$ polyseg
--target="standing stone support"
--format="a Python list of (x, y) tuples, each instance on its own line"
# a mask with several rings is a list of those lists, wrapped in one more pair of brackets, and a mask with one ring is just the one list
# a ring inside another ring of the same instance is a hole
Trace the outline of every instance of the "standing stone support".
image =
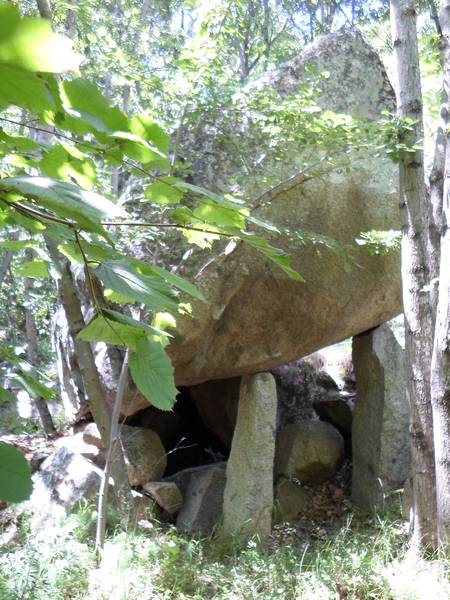
[(273, 471), (275, 443), (277, 397), (275, 381), (272, 375), (267, 372), (243, 377), (241, 383), (237, 421), (227, 468), (227, 480), (224, 497), (224, 532), (229, 534), (243, 531), (249, 534), (257, 534), (262, 538), (270, 534), (272, 521), (273, 499)]
[(386, 493), (403, 486), (405, 481), (410, 475), (409, 409), (406, 386), (404, 360), (404, 350), (387, 323), (382, 326), (353, 338), (353, 361), (356, 378), (357, 395), (353, 419), (352, 437), (353, 455), (352, 499), (355, 504), (366, 510), (382, 509)]

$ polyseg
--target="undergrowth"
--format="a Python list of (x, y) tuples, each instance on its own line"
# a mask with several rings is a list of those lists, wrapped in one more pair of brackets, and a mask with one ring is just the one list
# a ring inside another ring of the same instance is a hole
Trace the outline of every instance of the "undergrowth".
[[(12, 546), (0, 556), (0, 600), (245, 600), (249, 599), (273, 600), (383, 599), (449, 598), (450, 561), (445, 557), (422, 563), (422, 568), (432, 579), (421, 580), (414, 589), (414, 578), (417, 574), (417, 563), (410, 567), (416, 572), (403, 573), (407, 560), (407, 544), (403, 525), (392, 516), (368, 518), (356, 515), (352, 516), (331, 540), (306, 542), (293, 525), (277, 529), (270, 543), (264, 546), (253, 540), (242, 541), (218, 536), (202, 539), (183, 537), (173, 529), (163, 529), (156, 524), (144, 532), (123, 532), (111, 530), (98, 567), (96, 563), (92, 537), (93, 514), (90, 507), (85, 505), (61, 525), (34, 539), (22, 532), (20, 545)], [(408, 579), (403, 587), (399, 583), (400, 574)], [(420, 586), (425, 586), (425, 596), (421, 595)]]

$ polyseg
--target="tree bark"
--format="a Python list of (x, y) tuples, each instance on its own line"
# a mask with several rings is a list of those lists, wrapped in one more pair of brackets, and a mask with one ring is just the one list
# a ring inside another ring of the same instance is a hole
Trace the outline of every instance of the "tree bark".
[[(60, 253), (54, 241), (47, 238), (46, 243), (50, 256), (59, 275), (57, 283), (60, 300), (64, 308), (82, 377), (88, 405), (100, 432), (104, 445), (108, 448), (111, 432), (111, 411), (105, 400), (105, 394), (102, 388), (90, 343), (78, 339), (77, 335), (84, 328), (85, 324), (75, 286), (73, 281), (69, 263)], [(116, 503), (124, 523), (126, 526), (134, 514), (133, 507), (133, 499), (128, 479), (127, 471), (123, 455), (119, 444), (115, 444), (114, 449), (114, 454), (111, 464), (111, 472), (114, 482), (114, 492)]]
[(116, 448), (119, 444), (119, 421), (122, 404), (128, 381), (128, 360), (129, 352), (127, 348), (123, 361), (118, 383), (117, 391), (113, 407), (111, 421), (111, 431), (108, 443), (104, 471), (99, 493), (98, 503), (96, 535), (96, 547), (97, 551), (103, 549), (106, 529), (106, 513), (108, 497), (109, 484), (109, 480), (116, 451)]
[(440, 543), (448, 543), (450, 539), (450, 259), (450, 138), (449, 134), (450, 118), (450, 0), (441, 0), (440, 21), (442, 32), (443, 63), (444, 73), (444, 102), (441, 108), (441, 117), (442, 127), (445, 137), (445, 159), (443, 187), (441, 249), (441, 256), (439, 276), (439, 291), (431, 377), (431, 395), (433, 412), (434, 444), (436, 471), (437, 517), (438, 539)]
[[(38, 334), (34, 314), (31, 306), (32, 298), (32, 293), (34, 285), (33, 279), (26, 277), (24, 281), (25, 320), (27, 343), (27, 356), (30, 364), (37, 367), (39, 363), (38, 346)], [(47, 435), (56, 431), (50, 411), (46, 402), (43, 397), (35, 397), (33, 401), (39, 415), (42, 426)], [(29, 247), (25, 251), (25, 257), (27, 261), (33, 261), (33, 252)]]
[[(430, 373), (433, 333), (433, 319), (430, 299), (424, 291), (430, 283), (428, 219), (429, 203), (424, 180), (423, 150), (404, 152), (400, 160), (400, 207), (402, 230), (402, 276), (405, 329), (406, 370), (411, 411), (412, 474), (413, 492), (413, 542), (422, 547), (435, 548), (437, 544), (435, 475), (433, 438), (433, 425), (430, 398)], [(413, 119), (416, 123), (411, 131), (404, 131), (401, 141), (411, 147), (419, 143), (423, 138), (422, 103), (416, 28), (416, 13), (414, 0), (390, 0), (393, 45), (397, 79), (396, 93), (399, 116)]]

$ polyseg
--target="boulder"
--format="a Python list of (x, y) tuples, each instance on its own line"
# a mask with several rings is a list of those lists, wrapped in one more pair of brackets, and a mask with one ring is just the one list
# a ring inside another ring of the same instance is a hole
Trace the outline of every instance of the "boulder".
[(404, 351), (399, 340), (394, 334), (389, 324), (385, 324), (373, 330), (353, 338), (353, 361), (356, 378), (357, 393), (354, 413), (352, 434), (353, 456), (352, 501), (364, 510), (383, 509), (385, 494), (394, 489), (401, 488), (405, 480), (410, 476), (411, 460), (410, 454), (409, 411), (405, 373), (405, 360)]
[[(400, 265), (398, 252), (391, 252), (384, 256), (372, 254), (354, 242), (362, 232), (374, 229), (387, 230), (399, 228), (398, 203), (398, 169), (390, 160), (358, 152), (349, 171), (337, 169), (319, 177), (307, 177), (302, 172), (303, 157), (299, 148), (286, 148), (287, 162), (271, 160), (270, 140), (258, 139), (258, 145), (246, 149), (246, 161), (250, 166), (237, 183), (226, 155), (208, 155), (208, 164), (194, 169), (194, 182), (222, 191), (230, 191), (226, 180), (234, 181), (239, 194), (256, 205), (253, 215), (296, 232), (312, 232), (352, 248), (350, 259), (342, 252), (329, 252), (323, 257), (312, 243), (294, 245), (284, 238), (270, 240), (291, 254), (293, 266), (305, 277), (303, 283), (290, 280), (282, 271), (246, 245), (240, 243), (230, 252), (224, 253), (220, 242), (211, 250), (194, 252), (188, 261), (182, 263), (177, 273), (193, 280), (206, 297), (208, 304), (192, 301), (194, 318), (179, 316), (174, 339), (169, 348), (178, 384), (191, 385), (213, 379), (222, 379), (269, 370), (375, 326), (401, 312)], [(308, 69), (327, 70), (331, 75), (320, 82), (321, 90), (318, 102), (321, 107), (363, 118), (378, 119), (382, 110), (395, 110), (394, 95), (384, 68), (376, 54), (356, 31), (346, 31), (326, 36), (313, 44), (304, 54), (284, 65), (261, 82), (283, 95), (294, 94)], [(245, 134), (241, 130), (238, 145), (245, 141)], [(267, 159), (258, 167), (258, 158), (267, 155)], [(210, 136), (217, 136), (217, 129), (211, 127)]]
[(321, 385), (317, 385), (317, 375), (321, 372), (320, 368), (316, 371), (316, 366), (303, 360), (299, 360), (283, 365), (272, 371), (275, 377), (277, 388), (278, 401), (277, 424), (277, 430), (283, 429), (289, 425), (301, 421), (317, 418), (313, 409), (313, 402), (322, 398), (328, 392)]
[(98, 493), (102, 476), (102, 471), (90, 461), (72, 450), (63, 446), (54, 454), (45, 460), (38, 471), (33, 476), (33, 490), (30, 500), (23, 505), (32, 513), (31, 524), (32, 531), (56, 525), (60, 519), (66, 516), (81, 499), (94, 499)]
[(164, 481), (153, 481), (143, 484), (143, 488), (156, 502), (160, 507), (170, 515), (175, 515), (179, 512), (183, 505), (183, 497), (178, 487), (174, 482)]
[(275, 488), (274, 519), (276, 523), (294, 521), (311, 506), (311, 498), (310, 493), (306, 490), (298, 483), (281, 476), (277, 482)]
[(354, 402), (352, 396), (334, 393), (315, 401), (313, 405), (315, 411), (321, 420), (328, 422), (332, 425), (346, 438), (351, 436), (352, 429), (353, 411)]
[[(158, 245), (170, 249), (168, 256), (158, 255), (163, 265), (194, 282), (207, 300), (207, 304), (190, 298), (192, 316), (178, 315), (173, 339), (168, 350), (174, 365), (177, 386), (190, 386), (216, 379), (226, 379), (269, 370), (298, 359), (326, 346), (374, 327), (401, 312), (400, 267), (399, 253), (372, 254), (354, 242), (363, 231), (398, 229), (398, 167), (387, 159), (362, 152), (355, 152), (350, 167), (324, 172), (319, 159), (317, 166), (305, 173), (305, 158), (300, 144), (292, 142), (282, 148), (285, 159), (275, 156), (269, 135), (244, 124), (252, 119), (239, 119), (241, 125), (227, 129), (224, 134), (230, 138), (226, 150), (217, 143), (221, 126), (231, 120), (218, 115), (216, 124), (198, 125), (181, 137), (180, 155), (193, 156), (192, 143), (200, 150), (192, 165), (192, 183), (202, 185), (213, 191), (230, 192), (245, 199), (252, 208), (252, 214), (300, 236), (300, 241), (266, 234), (269, 241), (291, 255), (293, 267), (303, 275), (305, 282), (293, 281), (280, 269), (247, 245), (239, 242), (232, 250), (219, 240), (210, 250), (187, 249), (179, 242)], [(323, 109), (346, 113), (357, 118), (377, 120), (383, 110), (395, 111), (395, 97), (384, 68), (377, 55), (356, 30), (347, 30), (325, 36), (316, 41), (303, 53), (254, 84), (255, 89), (269, 88), (281, 98), (295, 97), (301, 84), (318, 88), (317, 104)], [(114, 399), (122, 358), (121, 351), (95, 344), (96, 359), (108, 403)], [(131, 388), (124, 397), (123, 413), (130, 416), (147, 405), (145, 400)], [(139, 258), (154, 260), (150, 247), (132, 249)], [(75, 279), (79, 288), (87, 288), (80, 268)], [(311, 83), (312, 73), (321, 74), (326, 70), (330, 75)], [(245, 167), (236, 160), (237, 148), (245, 157)], [(84, 300), (84, 316), (88, 317), (89, 307)], [(345, 252), (333, 251), (337, 248), (351, 249)], [(228, 116), (234, 113), (231, 105)]]
[(125, 425), (121, 425), (120, 430), (120, 436), (124, 457), (128, 472), (129, 481), (132, 486), (139, 486), (151, 480), (158, 480), (163, 476), (167, 462), (166, 452), (158, 435), (153, 430), (136, 427), (132, 427)]
[(263, 538), (270, 534), (273, 505), (273, 470), (275, 443), (277, 399), (275, 381), (272, 375), (266, 372), (241, 378), (238, 415), (227, 467), (223, 509), (223, 531), (229, 535), (241, 531), (258, 535)]
[[(334, 398), (337, 386), (333, 379), (323, 369), (324, 364), (319, 364), (315, 361), (298, 360), (271, 371), (276, 381), (277, 405), (277, 430), (282, 429), (288, 425), (303, 420), (318, 419), (313, 405), (323, 400)], [(190, 387), (189, 392), (204, 423), (219, 439), (226, 447), (230, 448), (238, 412), (239, 394), (241, 378), (233, 378), (226, 380), (214, 380)]]
[(91, 445), (96, 446), (100, 450), (104, 450), (104, 445), (99, 431), (97, 426), (95, 422), (91, 422), (84, 427), (82, 431), (82, 436), (85, 443)]
[(65, 447), (77, 454), (78, 454), (91, 461), (101, 468), (104, 468), (105, 458), (105, 453), (104, 448), (99, 449), (98, 445), (95, 445), (85, 441), (83, 432), (79, 432), (75, 434), (58, 438), (55, 442), (55, 448), (60, 448)]
[(178, 515), (176, 525), (179, 532), (195, 532), (205, 534), (211, 533), (222, 517), (223, 507), (223, 500), (226, 481), (226, 463), (215, 463), (215, 464), (192, 468), (183, 470), (165, 480), (176, 483), (184, 498), (184, 504)]
[(319, 421), (304, 421), (289, 426), (279, 432), (276, 442), (275, 467), (275, 476), (283, 475), (287, 477), (294, 478), (305, 483), (321, 483), (331, 478), (335, 473), (343, 457), (344, 443), (342, 436), (330, 424)]

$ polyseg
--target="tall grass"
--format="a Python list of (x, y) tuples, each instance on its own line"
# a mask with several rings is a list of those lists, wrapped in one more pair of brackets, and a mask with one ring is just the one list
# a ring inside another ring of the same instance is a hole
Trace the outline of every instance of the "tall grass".
[[(325, 541), (307, 541), (294, 526), (279, 527), (270, 543), (264, 546), (254, 540), (246, 541), (216, 536), (204, 539), (182, 537), (173, 529), (162, 529), (157, 524), (143, 532), (110, 532), (98, 568), (96, 564), (92, 539), (93, 513), (84, 505), (77, 515), (73, 515), (59, 528), (50, 530), (38, 539), (26, 538), (21, 545), (11, 548), (0, 556), (0, 600), (225, 600), (273, 600), (398, 599), (407, 600), (450, 597), (448, 556), (421, 564), (426, 573), (425, 593), (433, 589), (433, 595), (424, 596), (421, 588), (414, 589), (414, 578), (417, 574), (417, 563), (409, 567), (404, 527), (392, 516), (368, 518), (351, 516), (333, 538)], [(404, 586), (399, 583), (399, 573), (404, 579)]]

